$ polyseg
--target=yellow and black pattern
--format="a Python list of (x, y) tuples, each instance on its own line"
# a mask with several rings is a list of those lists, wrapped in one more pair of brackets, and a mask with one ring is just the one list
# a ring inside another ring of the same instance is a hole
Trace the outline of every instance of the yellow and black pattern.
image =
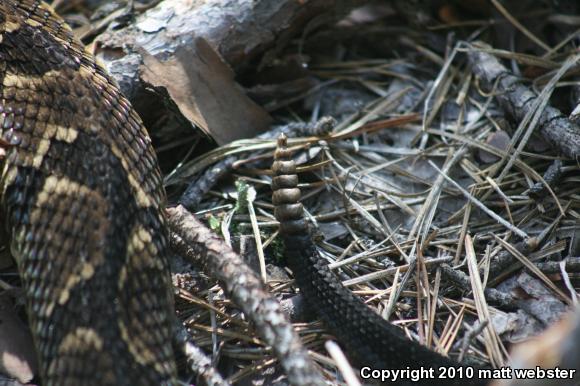
[(164, 196), (159, 169), (149, 138), (139, 118), (112, 80), (73, 36), (67, 25), (43, 2), (31, 0), (0, 0), (0, 138), (8, 144), (0, 178), (1, 216), (11, 237), (11, 251), (17, 261), (27, 296), (29, 319), (40, 361), (43, 385), (63, 386), (98, 385), (176, 385), (174, 355), (171, 344), (173, 308), (167, 253), (168, 244), (162, 211)]

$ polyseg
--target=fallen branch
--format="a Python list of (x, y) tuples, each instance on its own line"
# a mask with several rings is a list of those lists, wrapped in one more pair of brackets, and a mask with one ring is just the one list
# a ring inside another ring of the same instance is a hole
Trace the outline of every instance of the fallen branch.
[[(475, 75), (479, 78), (488, 91), (495, 85), (493, 92), (501, 107), (517, 121), (521, 121), (529, 114), (533, 113), (532, 109), (538, 96), (533, 90), (523, 84), (520, 78), (516, 77), (503, 66), (496, 57), (485, 51), (489, 46), (483, 43), (478, 42), (474, 49), (467, 53)], [(574, 159), (580, 156), (580, 126), (573, 122), (560, 111), (547, 104), (540, 116), (537, 127), (538, 133), (557, 149), (565, 156)]]
[(228, 295), (255, 324), (256, 330), (265, 342), (273, 348), (292, 385), (317, 385), (322, 383), (321, 377), (309, 358), (307, 353), (282, 310), (278, 301), (268, 294), (257, 274), (242, 261), (239, 256), (218, 237), (209, 230), (181, 205), (175, 208), (167, 209), (169, 226), (173, 233), (171, 237), (172, 248), (182, 255), (190, 259), (194, 264), (204, 266), (207, 273), (219, 280)]
[(223, 378), (211, 363), (211, 359), (199, 348), (194, 344), (183, 326), (179, 325), (173, 337), (177, 347), (180, 347), (192, 369), (192, 371), (198, 374), (198, 378), (202, 379), (204, 384), (208, 386), (230, 386), (230, 383), (224, 380)]

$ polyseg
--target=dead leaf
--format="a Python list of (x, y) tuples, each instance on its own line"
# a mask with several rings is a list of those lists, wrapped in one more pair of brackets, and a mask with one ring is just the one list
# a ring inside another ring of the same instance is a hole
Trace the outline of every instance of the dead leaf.
[(0, 298), (0, 372), (11, 377), (16, 379), (22, 383), (26, 383), (30, 382), (37, 371), (36, 355), (31, 334), (25, 323), (20, 320), (15, 313), (12, 303), (5, 295)]
[[(511, 139), (508, 133), (504, 131), (500, 130), (489, 135), (487, 139), (487, 144), (500, 150), (505, 151), (508, 147), (510, 143)], [(499, 157), (484, 150), (479, 150), (478, 154), (481, 161), (487, 164), (499, 161)]]
[(528, 378), (496, 381), (493, 386), (517, 386), (524, 385), (529, 386), (564, 385), (577, 385), (580, 369), (579, 363), (580, 351), (578, 347), (578, 339), (580, 335), (580, 312), (569, 312), (563, 319), (553, 325), (538, 336), (527, 341), (516, 345), (512, 351), (510, 363), (512, 368), (522, 369), (529, 368), (534, 369), (539, 368), (549, 370), (560, 369), (566, 372), (565, 376), (563, 372), (556, 379), (541, 378), (532, 379)]
[(144, 50), (140, 50), (144, 63), (141, 67), (141, 75), (144, 81), (156, 87), (164, 87), (183, 115), (210, 136), (220, 145), (242, 138), (251, 138), (263, 131), (270, 125), (271, 118), (266, 111), (252, 101), (243, 93), (241, 87), (235, 82), (233, 72), (214, 49), (202, 38), (196, 38), (193, 46), (181, 46), (172, 57), (165, 61), (161, 61)]

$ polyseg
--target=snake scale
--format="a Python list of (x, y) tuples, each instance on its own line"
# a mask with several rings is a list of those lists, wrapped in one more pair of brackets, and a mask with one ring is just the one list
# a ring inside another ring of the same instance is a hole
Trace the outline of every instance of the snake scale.
[(167, 250), (168, 238), (162, 211), (164, 192), (155, 154), (141, 120), (104, 70), (74, 37), (69, 27), (49, 6), (37, 0), (0, 0), (0, 132), (5, 154), (0, 183), (1, 215), (11, 240), (10, 249), (16, 260), (26, 295), (29, 320), (40, 363), (40, 373), (44, 386), (115, 385), (176, 385), (176, 369), (171, 341), (173, 309)]
[[(295, 163), (286, 144), (287, 139), (283, 136), (279, 138), (272, 169), (274, 176), (272, 180), (272, 201), (275, 207), (275, 216), (280, 223), (280, 231), (285, 247), (285, 254), (298, 286), (304, 293), (304, 297), (323, 322), (361, 366), (368, 366), (374, 369), (426, 369), (443, 367), (447, 368), (460, 366), (459, 363), (432, 351), (424, 346), (404, 338), (399, 330), (365, 305), (362, 301), (346, 288), (328, 267), (326, 262), (320, 258), (311, 238), (308, 226), (304, 217), (302, 205), (299, 201), (301, 193), (297, 186), (298, 182)], [(486, 382), (475, 377), (462, 379), (456, 377), (449, 379), (429, 379), (415, 382), (403, 380), (397, 381), (396, 385), (415, 385), (419, 384), (442, 385), (485, 385)]]

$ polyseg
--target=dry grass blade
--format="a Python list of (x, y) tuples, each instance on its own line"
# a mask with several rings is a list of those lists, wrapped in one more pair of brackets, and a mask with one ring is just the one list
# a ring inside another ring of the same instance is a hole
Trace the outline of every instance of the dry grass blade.
[(256, 251), (257, 251), (261, 277), (264, 283), (267, 281), (266, 268), (265, 258), (264, 253), (260, 231), (258, 224), (254, 207), (252, 200), (248, 199), (248, 210), (252, 227), (254, 238), (256, 245)]
[(448, 329), (444, 330), (439, 344), (440, 349), (437, 351), (447, 355), (450, 350), (455, 340), (464, 319), (465, 313), (465, 306), (462, 307), (455, 317), (450, 316), (448, 322), (450, 323)]
[[(355, 278), (343, 281), (343, 285), (347, 286), (351, 286), (366, 283), (371, 281), (378, 280), (388, 277), (394, 276), (398, 272), (407, 272), (411, 264), (406, 264), (396, 267), (382, 270), (359, 276)], [(443, 257), (429, 260), (425, 262), (427, 266), (431, 265), (435, 265), (451, 261), (452, 257)]]
[[(491, 320), (491, 316), (489, 312), (484, 293), (484, 288), (480, 279), (478, 269), (476, 257), (471, 237), (468, 234), (465, 239), (465, 244), (467, 265), (469, 269), (474, 299), (480, 323)], [(495, 330), (491, 324), (488, 324), (483, 332), (485, 340), (485, 346), (491, 362), (496, 367), (500, 367), (505, 365), (505, 351)]]
[(493, 235), (496, 241), (501, 245), (522, 263), (522, 264), (539, 278), (566, 303), (571, 304), (572, 300), (563, 292), (542, 272), (526, 257), (520, 252), (511, 245), (496, 235)]
[(497, 0), (491, 0), (492, 3), (505, 18), (507, 19), (519, 30), (532, 41), (541, 47), (546, 51), (550, 51), (551, 48), (543, 42), (537, 37), (532, 33), (523, 25), (509, 13), (509, 11)]
[(512, 231), (520, 237), (523, 238), (527, 238), (528, 236), (525, 232), (496, 214), (488, 208), (480, 201), (474, 197), (467, 191), (464, 189), (452, 179), (449, 177), (433, 163), (429, 161), (430, 165), (442, 175), (446, 180), (452, 184), (461, 191), (461, 193), (475, 205), (485, 212), (486, 214), (511, 231)]
[(325, 344), (326, 349), (334, 360), (345, 381), (348, 386), (362, 386), (355, 372), (348, 361), (348, 360), (338, 345), (334, 342), (329, 340)]

